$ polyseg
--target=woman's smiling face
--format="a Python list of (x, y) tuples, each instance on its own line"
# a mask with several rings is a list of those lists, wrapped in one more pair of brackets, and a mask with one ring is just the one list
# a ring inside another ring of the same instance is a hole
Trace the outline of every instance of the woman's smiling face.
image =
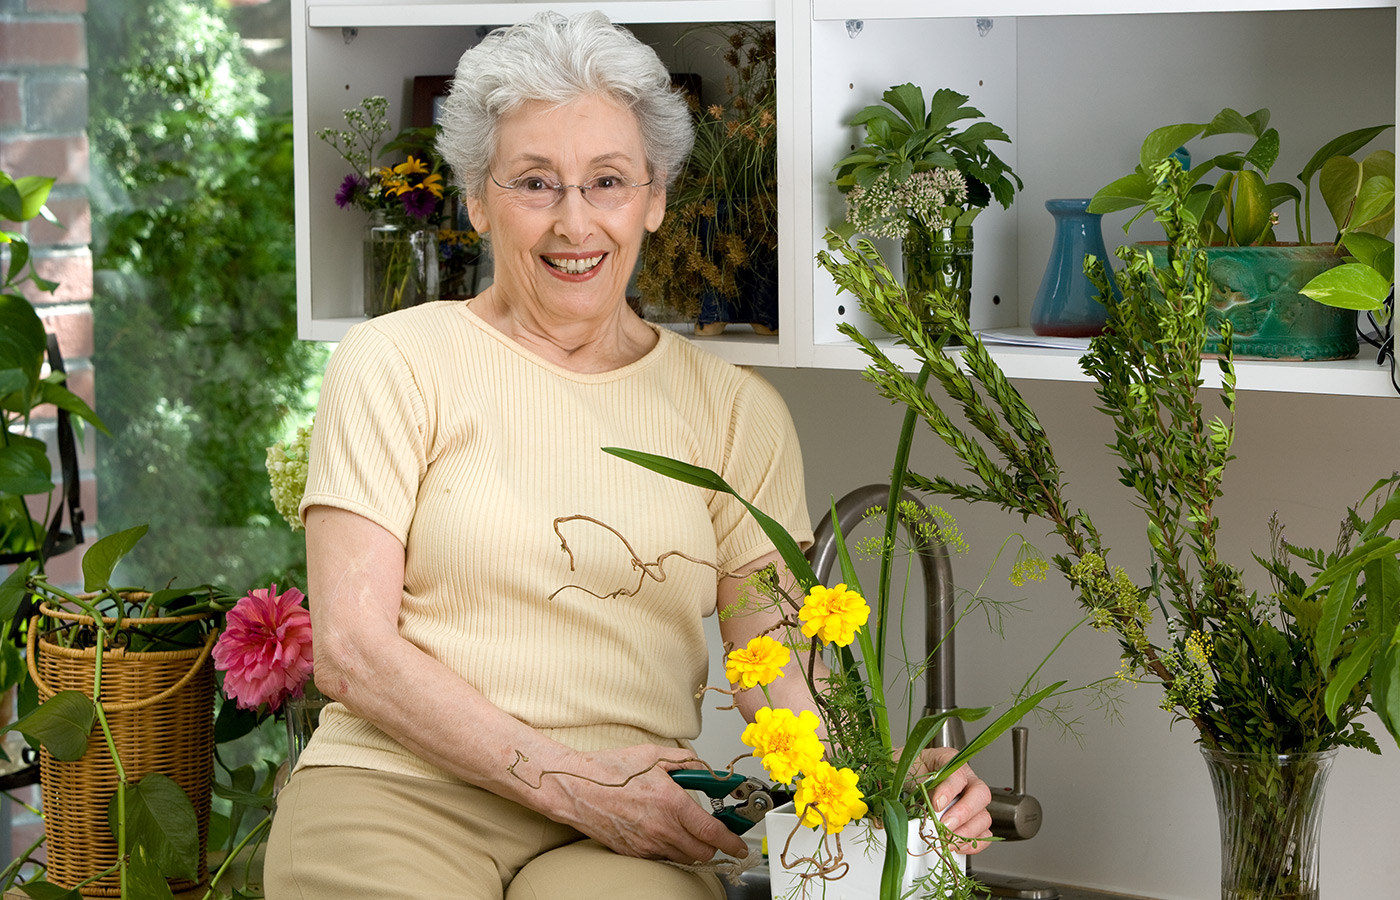
[[(602, 318), (625, 306), (625, 292), (645, 233), (659, 227), (665, 210), (664, 173), (659, 173), (656, 183), (638, 188), (630, 202), (616, 209), (595, 209), (578, 189), (569, 187), (553, 206), (544, 209), (527, 207), (517, 192), (488, 181), (484, 196), (466, 200), (473, 226), (491, 236), (495, 270), (494, 287), (502, 301), (513, 306), (527, 304), (535, 315), (558, 321)], [(500, 119), (491, 177), (502, 186), (522, 178), (537, 177), (548, 183), (579, 185), (601, 176), (617, 176), (626, 184), (651, 182), (636, 116), (606, 97), (589, 96), (558, 107), (537, 100)]]

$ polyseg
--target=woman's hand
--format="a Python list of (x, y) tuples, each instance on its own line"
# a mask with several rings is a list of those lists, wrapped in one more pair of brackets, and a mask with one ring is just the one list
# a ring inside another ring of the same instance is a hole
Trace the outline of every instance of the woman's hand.
[(550, 817), (573, 826), (621, 855), (668, 860), (688, 865), (711, 859), (718, 850), (740, 859), (747, 855), (747, 844), (701, 806), (669, 777), (669, 771), (686, 767), (685, 761), (694, 755), (683, 748), (639, 745), (611, 750), (579, 753), (560, 767), (567, 775), (550, 774), (543, 777), (556, 783)]
[[(964, 764), (935, 787), (932, 797), (935, 808), (943, 811), (941, 821), (950, 831), (967, 840), (954, 846), (955, 851), (966, 854), (977, 854), (989, 846), (991, 815), (987, 808), (991, 798), (990, 788), (977, 776), (968, 765)], [(958, 752), (953, 748), (928, 748), (921, 753), (919, 759), (911, 768), (910, 776), (914, 778), (936, 772)]]

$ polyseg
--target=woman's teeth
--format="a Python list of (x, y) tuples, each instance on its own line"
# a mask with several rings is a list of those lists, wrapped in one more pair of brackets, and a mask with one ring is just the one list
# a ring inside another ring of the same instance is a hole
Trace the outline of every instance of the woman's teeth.
[(604, 255), (578, 259), (561, 259), (546, 256), (542, 258), (552, 267), (567, 274), (582, 274), (588, 272), (602, 261)]

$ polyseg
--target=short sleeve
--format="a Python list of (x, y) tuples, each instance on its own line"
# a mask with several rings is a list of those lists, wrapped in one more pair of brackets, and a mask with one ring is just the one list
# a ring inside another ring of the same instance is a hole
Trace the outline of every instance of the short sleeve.
[(307, 488), (300, 507), (302, 516), (311, 505), (325, 505), (347, 510), (377, 523), (405, 543), (413, 517), (419, 485), (427, 467), (427, 419), (422, 392), (404, 352), (387, 336), (368, 323), (352, 328), (333, 354), (324, 377), (310, 446)]
[[(813, 538), (806, 500), (802, 460), (797, 434), (785, 402), (772, 385), (753, 372), (746, 372), (733, 404), (721, 475), (740, 495), (784, 526), (797, 542), (806, 547)], [(717, 493), (712, 511), (718, 548), (718, 564), (726, 569), (734, 570), (774, 550), (772, 543), (743, 505), (727, 495)]]

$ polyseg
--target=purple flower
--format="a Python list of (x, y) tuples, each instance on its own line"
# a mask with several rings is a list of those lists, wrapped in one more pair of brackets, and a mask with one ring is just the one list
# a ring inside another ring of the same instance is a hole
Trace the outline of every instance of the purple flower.
[(415, 190), (402, 194), (402, 200), (405, 212), (410, 216), (421, 219), (427, 219), (435, 210), (437, 199), (429, 190)]
[(358, 194), (368, 186), (361, 177), (354, 174), (350, 174), (345, 176), (338, 191), (335, 196), (335, 204), (342, 209), (355, 202)]

